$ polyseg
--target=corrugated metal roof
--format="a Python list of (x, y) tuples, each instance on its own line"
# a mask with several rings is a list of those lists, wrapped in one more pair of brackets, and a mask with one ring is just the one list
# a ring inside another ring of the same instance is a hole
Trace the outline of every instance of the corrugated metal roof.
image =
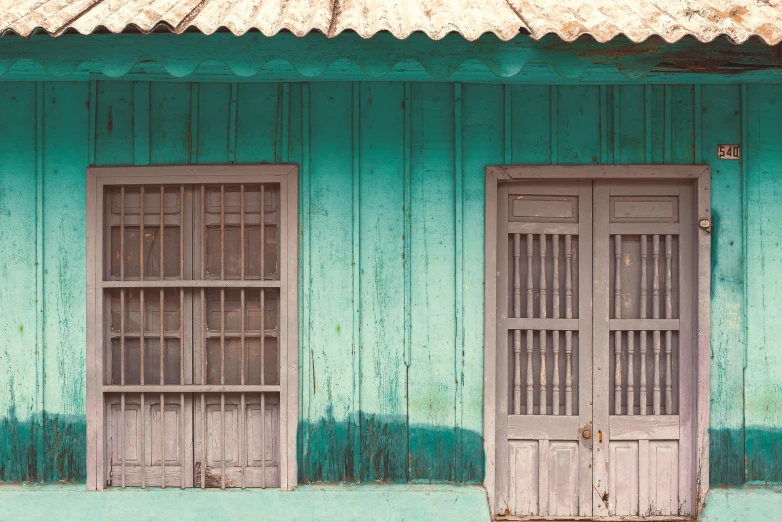
[(88, 35), (102, 27), (117, 34), (132, 26), (147, 33), (162, 25), (179, 34), (192, 27), (208, 35), (224, 27), (239, 36), (254, 28), (269, 37), (285, 29), (301, 37), (315, 29), (331, 37), (350, 29), (366, 39), (381, 31), (388, 31), (401, 40), (419, 30), (433, 39), (440, 39), (450, 32), (456, 32), (473, 41), (484, 33), (493, 33), (503, 40), (509, 40), (521, 32), (527, 32), (536, 40), (552, 32), (568, 42), (588, 33), (601, 43), (623, 34), (636, 43), (656, 35), (671, 43), (689, 34), (706, 43), (723, 33), (738, 44), (756, 35), (770, 45), (782, 42), (782, 0), (0, 0), (0, 33), (12, 31), (26, 38), (38, 29), (56, 36), (70, 29)]

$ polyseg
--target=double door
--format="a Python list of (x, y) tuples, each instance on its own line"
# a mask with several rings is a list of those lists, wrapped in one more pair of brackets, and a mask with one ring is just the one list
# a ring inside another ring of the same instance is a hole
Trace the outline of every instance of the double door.
[(525, 180), (500, 183), (497, 189), (497, 258), (496, 457), (495, 516), (521, 517), (687, 516), (693, 513), (694, 494), (695, 290), (694, 236), (697, 232), (693, 180), (629, 181), (588, 179), (560, 181)]

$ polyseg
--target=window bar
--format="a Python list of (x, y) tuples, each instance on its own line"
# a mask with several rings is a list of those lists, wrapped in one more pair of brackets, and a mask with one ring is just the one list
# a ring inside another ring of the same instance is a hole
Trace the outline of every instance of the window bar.
[[(200, 297), (201, 330), (202, 334), (201, 343), (201, 381), (202, 385), (207, 383), (206, 335), (207, 331), (205, 289), (201, 288)], [(206, 454), (206, 446), (207, 442), (206, 433), (206, 409), (205, 394), (201, 393), (201, 399), (202, 455), (200, 471), (201, 488), (205, 490)], [(201, 280), (205, 280), (206, 252), (205, 196), (205, 186), (201, 184), (201, 259), (200, 276)]]
[[(541, 356), (540, 379), (540, 384), (539, 415), (547, 415), (547, 375), (546, 366), (547, 332), (544, 330), (540, 332), (540, 350)], [(546, 262), (546, 234), (540, 234), (539, 238), (540, 246), (539, 252), (541, 265), (540, 270), (540, 317), (544, 320), (547, 316), (547, 292), (545, 262)]]
[[(647, 331), (640, 331), (640, 338), (640, 415), (647, 415), (647, 384), (646, 365), (647, 343)], [(641, 290), (640, 313), (641, 319), (647, 319), (647, 288), (648, 284), (647, 279), (647, 260), (648, 254), (647, 235), (641, 235)]]
[[(514, 396), (513, 411), (515, 415), (521, 414), (521, 330), (514, 330), (514, 376), (513, 380), (514, 392)], [(513, 317), (518, 318), (521, 316), (521, 296), (520, 255), (521, 247), (520, 234), (514, 234), (514, 254), (514, 278), (513, 301)]]
[[(120, 384), (125, 385), (125, 290), (124, 288), (120, 290), (120, 365), (121, 367)], [(124, 236), (125, 232), (125, 189), (124, 185), (120, 187), (120, 280), (124, 282), (125, 268)], [(126, 426), (125, 419), (125, 408), (126, 396), (124, 392), (121, 395), (121, 420), (122, 426), (120, 431), (121, 457), (121, 487), (125, 489), (125, 470), (126, 460), (125, 437)]]
[[(530, 415), (534, 414), (534, 384), (532, 366), (533, 334), (532, 330), (526, 330), (527, 372), (526, 384), (527, 386), (526, 409), (526, 414)], [(533, 245), (534, 239), (532, 234), (527, 234), (527, 248), (526, 252), (527, 260), (527, 318), (534, 318), (533, 301), (533, 286), (532, 265)]]
[[(220, 293), (220, 326), (221, 330), (220, 339), (220, 381), (221, 385), (225, 385), (225, 289), (221, 288)], [(225, 186), (221, 184), (220, 187), (220, 260), (221, 258), (220, 277), (221, 281), (225, 279)], [(225, 490), (225, 395), (222, 391), (220, 395), (221, 403), (221, 489)]]
[[(160, 325), (160, 385), (165, 385), (165, 332), (164, 328), (165, 324), (164, 307), (164, 289), (160, 288), (160, 303), (159, 319)], [(160, 215), (160, 228), (159, 233), (160, 239), (159, 274), (162, 281), (164, 278), (164, 198), (165, 190), (163, 185), (160, 186), (160, 203), (159, 207)], [(165, 489), (165, 402), (164, 393), (160, 392), (161, 441), (161, 488)]]
[[(614, 385), (615, 391), (615, 415), (621, 415), (622, 411), (622, 346), (621, 331), (615, 331), (615, 381)], [(620, 319), (622, 314), (621, 305), (621, 265), (622, 235), (615, 235), (615, 278), (614, 315), (615, 319)]]
[[(239, 456), (241, 463), (241, 485), (242, 489), (246, 489), (246, 463), (247, 457), (246, 414), (245, 394), (241, 392), (240, 399), (240, 433)], [(240, 274), (241, 281), (245, 279), (245, 187), (242, 183), (240, 187)], [(240, 311), (241, 315), (240, 324), (241, 363), (240, 378), (240, 382), (242, 386), (245, 384), (245, 367), (246, 363), (245, 358), (246, 347), (245, 338), (245, 288), (240, 289)]]
[[(185, 407), (185, 403), (184, 393), (180, 393), (180, 436), (181, 460), (180, 464), (181, 474), (181, 489), (185, 489), (186, 485), (185, 478), (185, 462), (186, 458), (185, 451), (185, 440), (184, 436), (185, 428), (185, 418), (184, 413)], [(180, 267), (179, 274), (180, 280), (184, 280), (184, 185), (180, 185), (180, 198), (179, 205), (180, 209), (179, 222), (179, 255)], [(185, 384), (184, 373), (184, 334), (185, 330), (184, 321), (184, 291), (181, 287), (179, 291), (180, 304), (179, 302), (180, 362), (180, 384)]]
[[(552, 388), (552, 411), (553, 415), (560, 415), (560, 376), (559, 357), (560, 347), (559, 343), (560, 339), (560, 332), (556, 330), (552, 333), (553, 345), (554, 369)], [(552, 294), (553, 308), (552, 310), (554, 319), (560, 319), (560, 298), (559, 275), (559, 235), (555, 233), (552, 238), (553, 274), (553, 283)]]
[[(265, 280), (265, 261), (264, 257), (265, 251), (265, 185), (261, 184), (260, 191), (261, 198), (260, 207), (260, 279)], [(260, 332), (261, 384), (265, 385), (265, 334), (266, 330), (265, 315), (265, 292), (262, 288), (260, 291), (260, 318), (261, 316)], [(265, 435), (265, 394), (261, 392), (261, 487), (266, 489), (266, 449), (265, 444), (266, 440)]]
[[(572, 237), (569, 234), (565, 236), (565, 293), (566, 298), (565, 303), (565, 314), (567, 319), (571, 319), (573, 315), (572, 269)], [(566, 366), (565, 391), (565, 415), (572, 415), (572, 385), (573, 381), (572, 376), (572, 331), (568, 330), (565, 334)]]
[[(660, 369), (660, 331), (656, 329), (653, 333), (654, 370), (653, 375), (653, 415), (659, 415), (661, 411)], [(660, 236), (656, 234), (653, 237), (653, 319), (660, 319), (659, 280), (659, 262)]]
[[(666, 371), (665, 372), (665, 390), (666, 414), (673, 414), (672, 374), (672, 333), (669, 329), (665, 334)], [(665, 254), (666, 258), (666, 277), (665, 300), (665, 315), (667, 320), (673, 318), (672, 307), (672, 235), (668, 234), (665, 238), (666, 248)]]

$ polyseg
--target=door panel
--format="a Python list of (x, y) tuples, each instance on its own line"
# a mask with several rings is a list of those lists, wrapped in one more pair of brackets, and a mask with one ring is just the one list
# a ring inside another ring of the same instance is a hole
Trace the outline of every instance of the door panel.
[(581, 180), (565, 181), (516, 180), (498, 185), (497, 268), (497, 448), (496, 507), (514, 517), (686, 516), (694, 511), (694, 403), (695, 391), (694, 298), (694, 188), (691, 179), (652, 181)]
[(594, 379), (594, 424), (598, 436), (595, 442), (595, 515), (686, 515), (691, 511), (693, 496), (691, 480), (692, 408), (693, 333), (692, 328), (692, 183), (679, 181), (642, 182), (598, 180), (594, 182), (594, 322), (595, 326)]
[(500, 455), (508, 455), (507, 475), (498, 476), (498, 505), (507, 507), (509, 514), (520, 516), (589, 516), (591, 512), (591, 441), (582, 437), (582, 431), (591, 429), (591, 201), (591, 181), (570, 182), (526, 182), (503, 185), (498, 190), (500, 216), (498, 244), (499, 274), (503, 278), (498, 293), (499, 302), (504, 304), (499, 314), (501, 336), (498, 371), (498, 425), (504, 425), (507, 435), (500, 443)]

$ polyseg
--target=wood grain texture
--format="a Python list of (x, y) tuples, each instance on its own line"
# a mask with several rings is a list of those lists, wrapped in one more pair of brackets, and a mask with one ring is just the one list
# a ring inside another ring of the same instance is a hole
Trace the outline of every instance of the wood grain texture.
[[(84, 372), (83, 240), (77, 232), (84, 214), (81, 190), (89, 154), (88, 118), (94, 118), (95, 163), (102, 165), (228, 160), (230, 114), (203, 111), (210, 102), (229, 112), (232, 72), (224, 69), (215, 85), (146, 82), (157, 74), (151, 69), (131, 82), (97, 81), (96, 104), (88, 109), (87, 83), (41, 84), (44, 184), (44, 247), (46, 307), (60, 312), (45, 324), (46, 346), (35, 341), (35, 261), (36, 119), (39, 110), (34, 83), (0, 83), (0, 113), (10, 116), (15, 126), (0, 129), (0, 330), (9, 342), (0, 348), (0, 481), (35, 480), (40, 430), (53, 434), (45, 442), (44, 479), (84, 480), (85, 405), (79, 402), (79, 384), (69, 378)], [(629, 103), (629, 113), (620, 115), (620, 129), (614, 132), (613, 89), (583, 86), (557, 87), (557, 155), (561, 161), (612, 163), (616, 135), (622, 162), (626, 155), (654, 164), (696, 162), (696, 133), (701, 133), (700, 155), (713, 170), (712, 373), (711, 472), (713, 485), (737, 485), (747, 477), (754, 481), (776, 480), (780, 459), (780, 434), (776, 403), (778, 354), (770, 348), (779, 321), (767, 300), (776, 284), (775, 244), (769, 235), (779, 202), (775, 173), (781, 156), (773, 140), (780, 113), (776, 86), (746, 87), (748, 104), (742, 107), (740, 86), (704, 85), (701, 89), (701, 124), (695, 116), (695, 92), (676, 75), (676, 86), (651, 85), (651, 156), (649, 149), (647, 114), (626, 101), (642, 99), (636, 90), (620, 91), (620, 108)], [(353, 229), (352, 207), (342, 208), (352, 192), (352, 84), (334, 84), (326, 94), (304, 94), (326, 88), (321, 84), (293, 84), (289, 86), (290, 108), (284, 117), (281, 84), (245, 82), (238, 85), (235, 142), (238, 163), (288, 160), (302, 166), (301, 207), (302, 258), (301, 317), (302, 386), (299, 460), (317, 462), (301, 471), (303, 480), (340, 480), (336, 438), (319, 439), (328, 404), (354, 404), (352, 391), (340, 399), (327, 396), (325, 381), (341, 378), (344, 346), (332, 321), (345, 313), (352, 326), (352, 265), (328, 261), (344, 254), (352, 261), (352, 247), (342, 233)], [(542, 164), (551, 161), (551, 87), (547, 85), (462, 85), (462, 119), (464, 304), (445, 302), (440, 313), (453, 322), (456, 306), (464, 306), (464, 356), (456, 345), (453, 330), (428, 345), (433, 358), (447, 357), (448, 372), (425, 368), (416, 373), (422, 398), (426, 386), (447, 391), (449, 413), (420, 427), (432, 445), (449, 436), (457, 441), (437, 469), (459, 481), (482, 481), (482, 316), (483, 166), (493, 163)], [(362, 130), (361, 176), (377, 171), (378, 183), (395, 190), (404, 178), (404, 153), (391, 146), (405, 139), (392, 114), (402, 107), (397, 93), (403, 84), (372, 84), (374, 106), (390, 123), (381, 131)], [(454, 210), (452, 196), (436, 206), (421, 206), (431, 185), (418, 185), (413, 243), (422, 249), (424, 217), (431, 211), (429, 223)], [(415, 171), (436, 181), (431, 188), (453, 187), (455, 128), (444, 151), (426, 151), (438, 159), (438, 172)], [(402, 384), (390, 380), (397, 367), (366, 368), (375, 361), (364, 354), (361, 342), (363, 379), (376, 379), (378, 408), (393, 409), (382, 393)], [(400, 276), (374, 258), (369, 272), (361, 272), (361, 294), (377, 305), (379, 298), (366, 287), (377, 273), (389, 274), (379, 283), (391, 293)], [(46, 417), (36, 404), (35, 388), (41, 376), (31, 374), (36, 346), (44, 350)], [(453, 250), (441, 262), (455, 263), (453, 221), (438, 234), (427, 228), (435, 252)], [(408, 422), (406, 395), (393, 418), (382, 421), (404, 439), (419, 428)], [(443, 126), (455, 121), (453, 98), (434, 104), (434, 95), (420, 100), (426, 113), (431, 106)], [(743, 142), (748, 164), (715, 159), (716, 144)], [(363, 203), (360, 235), (371, 238), (370, 212), (380, 221), (379, 211)], [(422, 294), (423, 266), (416, 256), (410, 268), (417, 300)], [(748, 349), (747, 392), (747, 454), (744, 450), (744, 346)], [(407, 448), (400, 444), (402, 455), (379, 450), (375, 461), (407, 462)], [(359, 303), (362, 327), (379, 320), (365, 303)], [(323, 306), (323, 294), (340, 291), (343, 282), (350, 295)], [(454, 289), (455, 277), (446, 269), (434, 287)], [(405, 203), (392, 189), (383, 203), (399, 211)], [(429, 127), (410, 146), (416, 157), (429, 138)], [(421, 330), (410, 341), (414, 360), (421, 347)], [(390, 142), (370, 153), (367, 145), (386, 136)], [(374, 199), (384, 196), (377, 186), (361, 185)], [(426, 87), (415, 84), (412, 90), (448, 91), (452, 86)], [(749, 236), (742, 236), (744, 211), (749, 212)], [(508, 134), (505, 130), (505, 89), (509, 92)], [(312, 165), (315, 185), (303, 181)], [(324, 364), (336, 366), (334, 376), (322, 372)], [(325, 210), (327, 223), (340, 222), (340, 228), (319, 223)], [(630, 80), (617, 72), (601, 79)], [(361, 418), (373, 417), (364, 400)], [(752, 309), (745, 322), (745, 292)], [(742, 182), (750, 188), (742, 208)], [(399, 326), (386, 323), (388, 332), (402, 332)], [(423, 67), (409, 73), (429, 78)], [(670, 81), (675, 77), (661, 73), (656, 81)], [(406, 469), (391, 480), (408, 480)], [(748, 264), (749, 289), (741, 275)], [(753, 271), (764, 268), (763, 283)], [(345, 426), (355, 430), (356, 421), (348, 419)], [(58, 238), (60, 220), (67, 234)], [(398, 228), (392, 238), (388, 241), (400, 243)], [(53, 383), (66, 383), (62, 394)], [(626, 154), (621, 141), (633, 144)], [(744, 239), (750, 255), (743, 259)], [(477, 440), (475, 452), (466, 442)], [(503, 158), (506, 144), (512, 158)], [(742, 142), (741, 126), (749, 130)], [(67, 267), (65, 278), (55, 272)], [(394, 343), (390, 337), (376, 343)]]

